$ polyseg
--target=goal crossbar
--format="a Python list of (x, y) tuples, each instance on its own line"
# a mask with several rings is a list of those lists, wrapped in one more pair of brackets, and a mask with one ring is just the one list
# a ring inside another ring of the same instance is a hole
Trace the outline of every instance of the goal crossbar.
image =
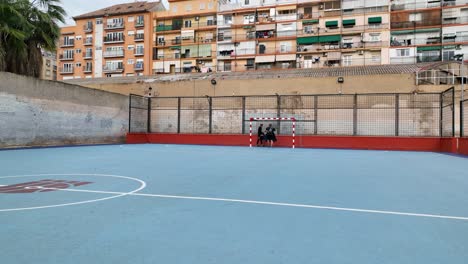
[(253, 133), (252, 128), (252, 123), (255, 121), (291, 121), (292, 123), (292, 148), (295, 148), (295, 131), (296, 119), (293, 117), (250, 117), (249, 122), (250, 120), (250, 125), (249, 140), (250, 142), (249, 147), (252, 147), (253, 138), (252, 140)]

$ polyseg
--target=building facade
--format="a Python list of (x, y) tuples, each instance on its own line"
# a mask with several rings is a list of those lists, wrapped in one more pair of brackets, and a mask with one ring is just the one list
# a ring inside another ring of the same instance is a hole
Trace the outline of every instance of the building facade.
[(49, 80), (53, 80), (53, 81), (57, 80), (57, 56), (55, 52), (51, 52), (43, 50), (42, 51), (42, 62), (43, 60), (42, 66), (42, 70), (41, 74), (40, 79)]
[(468, 59), (468, 0), (421, 0), (415, 1), (399, 0), (397, 1), (391, 1), (391, 38), (390, 63), (411, 63), (437, 61), (446, 61), (453, 60), (457, 55), (466, 54), (464, 59)]
[(152, 15), (159, 7), (160, 3), (140, 2), (116, 5), (75, 17), (76, 26), (65, 27), (61, 28), (61, 36), (58, 53), (58, 61), (59, 67), (58, 80), (82, 78), (116, 77), (127, 76), (148, 75), (152, 73), (151, 55), (152, 37)]
[(154, 28), (153, 63), (153, 73), (172, 73), (203, 72), (214, 71), (217, 63), (216, 58), (217, 2), (213, 0), (169, 0), (169, 8), (155, 12)]
[(58, 59), (59, 79), (129, 76), (160, 74), (219, 71), (224, 72), (275, 69), (310, 68), (396, 64), (454, 60), (464, 54), (468, 60), (468, 0), (225, 0), (168, 0), (168, 2), (140, 2), (118, 5), (75, 17), (76, 27), (63, 27)]

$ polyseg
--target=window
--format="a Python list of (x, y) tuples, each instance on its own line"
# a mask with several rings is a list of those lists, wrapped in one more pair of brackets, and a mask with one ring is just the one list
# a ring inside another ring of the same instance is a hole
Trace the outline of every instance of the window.
[(454, 59), (455, 51), (451, 50), (452, 51), (443, 51), (443, 61), (449, 61)]
[(192, 21), (191, 20), (187, 20), (184, 22), (184, 26), (187, 28), (190, 28), (192, 25)]
[(412, 13), (414, 14), (410, 14), (409, 17), (409, 21), (420, 21), (422, 20), (422, 16), (421, 13)]
[(76, 65), (76, 67), (81, 67), (81, 62), (77, 62)]
[(137, 25), (135, 26), (143, 26), (144, 24), (144, 16), (142, 15), (138, 16), (137, 16), (135, 24)]
[(81, 40), (82, 38), (82, 36), (78, 35), (77, 37), (76, 35), (76, 40)]
[(135, 62), (135, 60), (133, 59), (128, 59), (127, 64), (129, 65), (133, 65)]
[(370, 35), (370, 42), (376, 42), (380, 41), (381, 37), (380, 39), (380, 33), (370, 33), (369, 37)]
[(86, 48), (86, 51), (84, 57), (87, 58), (92, 57), (92, 48)]
[(341, 9), (341, 3), (340, 1), (337, 1), (333, 2), (325, 2), (324, 5), (324, 10), (337, 10)]
[(164, 45), (165, 44), (165, 40), (164, 36), (157, 36), (157, 44), (160, 45)]
[(244, 24), (254, 23), (255, 21), (255, 15), (253, 14), (249, 14), (251, 15), (244, 15)]
[(343, 65), (346, 66), (351, 66), (352, 64), (352, 55), (344, 55), (343, 58)]
[(409, 56), (409, 49), (397, 49), (396, 52), (397, 57), (405, 57)]
[(73, 71), (73, 63), (66, 63), (64, 64), (63, 65), (62, 72), (67, 73), (72, 73)]
[(185, 7), (185, 11), (190, 12), (188, 11), (192, 11), (192, 5), (191, 4), (187, 4)]
[(205, 3), (200, 3), (200, 7), (199, 8), (200, 10), (204, 10), (205, 8)]
[(227, 61), (224, 63), (224, 67), (223, 71), (231, 71), (232, 68), (231, 61)]
[(138, 55), (143, 55), (144, 53), (144, 45), (137, 45), (136, 47), (135, 54)]
[(97, 18), (96, 20), (96, 24), (99, 24), (97, 25), (102, 24), (102, 19), (101, 18)]
[(172, 11), (173, 13), (177, 13), (177, 6), (175, 5), (172, 6)]
[(232, 24), (232, 15), (224, 15), (223, 18), (224, 24), (227, 25)]
[(88, 35), (86, 36), (85, 45), (93, 44), (92, 43), (93, 38), (92, 35)]
[(76, 54), (81, 54), (81, 49), (76, 49)]
[(91, 62), (87, 62), (84, 70), (86, 72), (91, 72), (92, 70), (92, 63)]
[(129, 16), (128, 18), (128, 22), (134, 22), (134, 17), (133, 16)]
[(210, 16), (206, 18), (207, 20), (207, 25), (209, 26), (214, 25), (214, 17)]
[(50, 67), (51, 63), (51, 60), (47, 59), (46, 62), (46, 66), (49, 67)]
[(248, 0), (244, 0), (244, 4), (247, 5), (251, 4), (250, 3), (250, 1)]
[(132, 36), (136, 33), (134, 31), (128, 31), (128, 36)]
[(74, 50), (64, 50), (63, 57), (63, 59), (73, 59), (74, 57)]
[(213, 9), (213, 2), (209, 1), (211, 2), (208, 2), (208, 9)]
[(131, 51), (132, 50), (134, 50), (134, 45), (129, 45), (127, 49)]
[(124, 33), (122, 32), (113, 32), (111, 33), (107, 33), (106, 35), (105, 42), (116, 42), (123, 41), (124, 39)]
[(292, 46), (290, 42), (284, 42), (280, 43), (280, 52), (282, 53), (291, 52), (292, 48)]

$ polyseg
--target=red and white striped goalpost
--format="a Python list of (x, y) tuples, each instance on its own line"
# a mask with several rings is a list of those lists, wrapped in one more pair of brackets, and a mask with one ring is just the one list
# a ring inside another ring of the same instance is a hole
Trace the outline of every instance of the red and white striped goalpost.
[(261, 120), (273, 121), (277, 120), (284, 121), (292, 121), (292, 148), (295, 148), (295, 129), (296, 119), (293, 117), (285, 118), (275, 117), (271, 117), (259, 118), (251, 117), (250, 120), (250, 130), (249, 137), (250, 143), (249, 147), (252, 147), (252, 141), (253, 143), (252, 134), (252, 122), (255, 121), (263, 121)]

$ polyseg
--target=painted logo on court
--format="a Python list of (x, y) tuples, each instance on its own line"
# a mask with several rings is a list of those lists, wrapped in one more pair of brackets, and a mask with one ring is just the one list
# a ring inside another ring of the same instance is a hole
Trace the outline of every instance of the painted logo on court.
[(15, 184), (4, 186), (0, 186), (0, 193), (26, 193), (47, 192), (56, 191), (58, 190), (85, 185), (93, 183), (91, 182), (73, 181), (45, 179), (45, 180), (27, 182)]

